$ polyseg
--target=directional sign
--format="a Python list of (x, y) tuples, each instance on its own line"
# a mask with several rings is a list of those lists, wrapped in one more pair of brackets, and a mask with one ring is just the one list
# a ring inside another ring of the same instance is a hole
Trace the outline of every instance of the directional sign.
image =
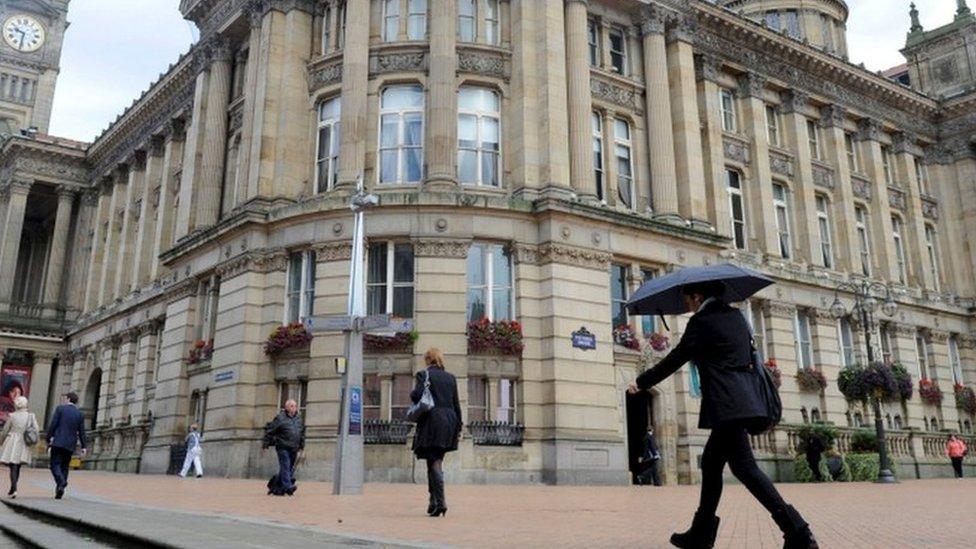
[(306, 319), (306, 325), (310, 332), (314, 333), (335, 332), (352, 331), (354, 327), (353, 317), (345, 315), (341, 316), (331, 316), (327, 317), (313, 316)]

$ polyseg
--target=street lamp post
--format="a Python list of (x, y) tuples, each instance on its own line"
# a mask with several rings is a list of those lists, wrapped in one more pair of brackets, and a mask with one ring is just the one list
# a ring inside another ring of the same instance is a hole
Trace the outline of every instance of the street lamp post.
[[(843, 291), (850, 292), (854, 298), (852, 313), (859, 313), (864, 330), (868, 361), (871, 365), (874, 361), (874, 353), (871, 343), (871, 336), (874, 312), (878, 305), (878, 297), (882, 297), (884, 301), (881, 308), (886, 316), (893, 316), (897, 310), (897, 303), (893, 300), (890, 288), (886, 285), (866, 280), (857, 280), (849, 282), (844, 282), (838, 285), (835, 290), (835, 299), (830, 310), (833, 317), (839, 319), (847, 315), (848, 311), (839, 298), (838, 292)], [(879, 449), (879, 471), (876, 483), (893, 483), (897, 482), (890, 468), (886, 442), (884, 426), (881, 415), (880, 399), (873, 395), (872, 401), (875, 418), (875, 426)]]

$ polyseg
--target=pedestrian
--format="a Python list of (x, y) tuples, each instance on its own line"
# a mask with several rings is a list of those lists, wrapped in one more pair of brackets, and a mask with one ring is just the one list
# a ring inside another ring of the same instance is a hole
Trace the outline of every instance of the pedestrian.
[(2, 392), (0, 392), (0, 426), (5, 422), (11, 413), (15, 412), (14, 402), (17, 397), (24, 396), (24, 389), (19, 380), (15, 379), (10, 379), (4, 386)]
[(659, 472), (660, 454), (658, 450), (653, 432), (653, 428), (648, 428), (645, 440), (645, 445), (644, 452), (639, 461), (640, 464), (643, 469), (637, 478), (638, 484), (643, 485), (653, 484), (655, 486), (661, 486)]
[(413, 403), (419, 402), (427, 385), (434, 401), (434, 407), (417, 421), (416, 433), (413, 444), (413, 450), (417, 458), (427, 460), (429, 503), (427, 511), (429, 516), (433, 517), (446, 515), (448, 509), (445, 496), (443, 460), (446, 453), (457, 450), (462, 427), (461, 412), (456, 379), (453, 375), (445, 371), (443, 354), (439, 349), (431, 347), (427, 350), (424, 357), (426, 369), (416, 374), (416, 385), (410, 396)]
[(61, 499), (68, 484), (69, 465), (76, 446), (80, 443), (82, 449), (81, 453), (83, 457), (87, 447), (83, 412), (77, 408), (78, 396), (75, 392), (67, 392), (62, 399), (62, 404), (57, 407), (46, 432), (50, 458), (50, 469), (56, 483), (55, 499)]
[(768, 421), (767, 409), (761, 394), (761, 380), (753, 365), (750, 329), (741, 313), (720, 299), (725, 292), (724, 282), (713, 281), (683, 286), (682, 293), (685, 309), (693, 314), (678, 345), (654, 367), (641, 374), (627, 389), (633, 394), (648, 389), (674, 373), (685, 363), (694, 362), (700, 374), (702, 399), (698, 428), (712, 429), (701, 457), (702, 482), (699, 505), (690, 530), (671, 535), (671, 543), (678, 547), (711, 548), (715, 541), (720, 520), (715, 514), (721, 497), (725, 464), (729, 464), (732, 472), (771, 514), (784, 535), (786, 549), (818, 547), (808, 525), (794, 508), (786, 503), (766, 475), (758, 468), (751, 449), (747, 426)]
[[(22, 464), (30, 466), (31, 458), (30, 444), (25, 439), (25, 432), (31, 429), (36, 437), (40, 430), (35, 416), (28, 411), (28, 399), (22, 396), (17, 396), (14, 400), (15, 411), (9, 416), (0, 433), (0, 462), (8, 466), (10, 477), (10, 488), (8, 492), (8, 497), (16, 498), (18, 481)], [(34, 438), (34, 444), (38, 441)]]
[(266, 427), (262, 448), (275, 447), (279, 464), (279, 471), (269, 484), (269, 493), (278, 496), (293, 495), (297, 489), (294, 476), (296, 463), (304, 457), (305, 427), (299, 415), (297, 401), (290, 399), (285, 402), (284, 408)]
[(185, 440), (186, 446), (186, 454), (183, 466), (179, 476), (185, 478), (192, 463), (196, 473), (196, 477), (200, 479), (203, 475), (202, 460), (202, 446), (201, 444), (202, 438), (197, 424), (193, 423), (190, 427), (189, 432)]
[(804, 442), (806, 459), (809, 467), (813, 474), (815, 481), (820, 482), (824, 480), (820, 470), (820, 465), (822, 453), (827, 449), (820, 436), (815, 433), (811, 432), (807, 436)]
[(955, 476), (959, 479), (963, 478), (963, 457), (967, 454), (968, 449), (964, 441), (954, 434), (950, 434), (946, 446), (946, 452), (951, 461)]

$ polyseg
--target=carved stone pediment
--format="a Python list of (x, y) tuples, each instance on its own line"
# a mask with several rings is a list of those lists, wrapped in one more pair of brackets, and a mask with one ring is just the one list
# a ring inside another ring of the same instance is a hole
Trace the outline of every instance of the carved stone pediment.
[(510, 64), (507, 58), (504, 54), (500, 53), (476, 51), (459, 51), (457, 64), (459, 72), (476, 74), (484, 76), (502, 79), (508, 81), (510, 77)]
[(427, 54), (424, 52), (392, 52), (390, 53), (383, 53), (371, 56), (369, 60), (369, 69), (370, 75), (374, 75), (397, 72), (422, 72), (427, 70), (428, 63)]

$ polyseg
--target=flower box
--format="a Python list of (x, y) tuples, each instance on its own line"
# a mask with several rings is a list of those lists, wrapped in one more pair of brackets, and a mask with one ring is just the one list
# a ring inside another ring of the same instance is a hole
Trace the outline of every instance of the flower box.
[(955, 399), (957, 408), (971, 415), (976, 414), (976, 391), (974, 391), (972, 387), (956, 384), (954, 388)]
[(194, 344), (190, 351), (186, 360), (188, 365), (196, 365), (208, 361), (212, 358), (213, 350), (213, 340), (197, 340)]
[(313, 338), (313, 336), (303, 323), (297, 322), (277, 327), (269, 336), (264, 345), (264, 352), (266, 356), (272, 357), (276, 357), (285, 351), (290, 349), (308, 346)]
[(624, 347), (636, 351), (641, 351), (641, 346), (637, 336), (633, 329), (628, 325), (621, 325), (613, 329), (612, 336), (615, 344), (620, 345)]
[(774, 386), (778, 389), (781, 387), (782, 380), (782, 376), (781, 372), (778, 368), (776, 361), (773, 359), (771, 359), (766, 361), (763, 365), (765, 367), (772, 377)]
[(813, 368), (801, 368), (796, 374), (797, 383), (800, 389), (807, 392), (820, 393), (827, 387), (828, 383), (826, 378), (820, 370)]
[(485, 317), (478, 321), (469, 323), (467, 327), (468, 354), (494, 354), (521, 357), (524, 346), (522, 330), (520, 323), (516, 321), (501, 320), (492, 322)]
[(943, 399), (943, 394), (940, 388), (936, 382), (929, 379), (921, 379), (919, 382), (919, 395), (923, 402), (933, 406), (940, 406)]
[(377, 335), (364, 334), (363, 339), (363, 352), (373, 354), (412, 353), (414, 344), (419, 336), (418, 332), (412, 331), (410, 332), (399, 332), (390, 337), (377, 336)]

